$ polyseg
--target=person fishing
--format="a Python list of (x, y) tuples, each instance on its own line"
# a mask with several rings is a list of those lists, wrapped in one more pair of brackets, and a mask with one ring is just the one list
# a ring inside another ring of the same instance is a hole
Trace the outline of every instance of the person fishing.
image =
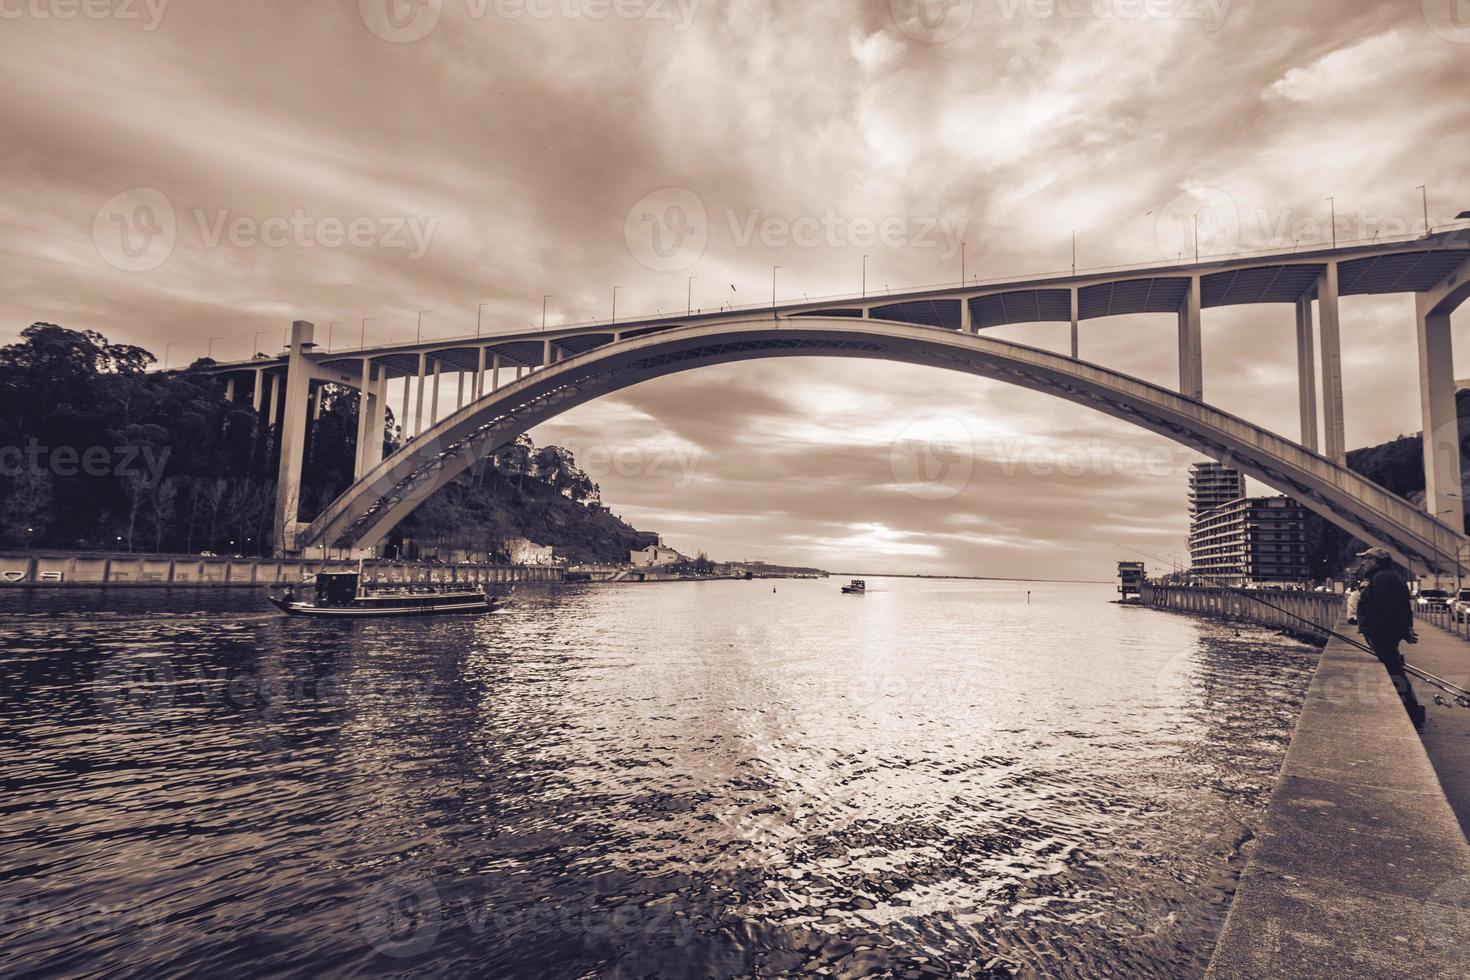
[(1422, 730), (1425, 720), (1425, 709), (1417, 700), (1405, 671), (1405, 661), (1399, 650), (1400, 642), (1417, 643), (1418, 638), (1413, 628), (1413, 614), (1408, 586), (1387, 551), (1381, 548), (1372, 548), (1358, 556), (1365, 561), (1368, 585), (1362, 592), (1357, 605), (1358, 630), (1366, 639), (1374, 654), (1385, 667), (1405, 708), (1416, 728)]

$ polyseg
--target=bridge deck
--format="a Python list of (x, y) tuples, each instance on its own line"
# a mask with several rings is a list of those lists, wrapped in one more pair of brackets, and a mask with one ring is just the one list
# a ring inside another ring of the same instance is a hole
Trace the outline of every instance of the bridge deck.
[(1381, 666), (1370, 655), (1335, 639), (1325, 649), (1302, 710), (1258, 840), (1238, 889), (1208, 972), (1209, 978), (1384, 977), (1463, 977), (1470, 944), (1470, 848), (1425, 751)]

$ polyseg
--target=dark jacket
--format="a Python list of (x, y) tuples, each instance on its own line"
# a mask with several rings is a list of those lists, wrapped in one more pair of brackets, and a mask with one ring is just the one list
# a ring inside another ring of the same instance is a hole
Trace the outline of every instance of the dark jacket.
[(1384, 569), (1375, 574), (1358, 602), (1357, 613), (1360, 632), (1376, 640), (1391, 643), (1407, 639), (1412, 632), (1413, 618), (1410, 595), (1405, 580), (1393, 569)]

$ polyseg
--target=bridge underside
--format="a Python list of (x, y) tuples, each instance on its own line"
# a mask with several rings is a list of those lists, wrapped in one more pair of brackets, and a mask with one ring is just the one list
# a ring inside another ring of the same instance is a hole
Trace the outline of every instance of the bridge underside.
[(1384, 547), (1416, 571), (1452, 572), (1465, 536), (1346, 468), (1248, 422), (1162, 388), (1092, 365), (1036, 349), (979, 336), (935, 331), (931, 327), (844, 317), (806, 317), (786, 320), (759, 320), (680, 328), (627, 339), (577, 355), (536, 372), (462, 408), (377, 465), (333, 503), (301, 534), (299, 547), (366, 548), (377, 544), (424, 500), (476, 462), (513, 442), (518, 435), (576, 406), (643, 381), (699, 367), (761, 358), (799, 356), (858, 357), (932, 366), (1007, 382), (1067, 399), (1140, 426), (1235, 467), (1286, 494), (1356, 536)]

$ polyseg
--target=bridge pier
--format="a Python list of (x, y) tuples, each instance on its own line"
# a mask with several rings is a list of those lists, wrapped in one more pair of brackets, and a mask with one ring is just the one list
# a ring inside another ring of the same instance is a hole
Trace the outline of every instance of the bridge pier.
[[(285, 402), (279, 442), (280, 448), (274, 527), (274, 550), (277, 555), (284, 555), (295, 550), (308, 412), (308, 401), (312, 376), (306, 357), (313, 344), (314, 324), (297, 320), (291, 326), (286, 378)], [(278, 374), (273, 380), (271, 403), (273, 420), (280, 379)]]
[(1197, 273), (1190, 277), (1189, 286), (1179, 312), (1180, 394), (1203, 402), (1202, 327), (1201, 302), (1201, 279)]
[(1079, 289), (1075, 285), (1070, 288), (1070, 325), (1071, 357), (1075, 360), (1079, 358)]
[(1336, 261), (1328, 261), (1317, 285), (1317, 297), (1319, 310), (1325, 454), (1333, 462), (1344, 465), (1346, 456), (1342, 378), (1339, 304), (1339, 268)]
[(1300, 419), (1302, 445), (1316, 453), (1320, 446), (1318, 425), (1314, 326), (1311, 296), (1309, 292), (1295, 304)]
[(1470, 296), (1470, 261), (1466, 261), (1433, 289), (1415, 294), (1416, 331), (1423, 430), (1422, 440), (1426, 486), (1425, 507), (1428, 513), (1456, 529), (1463, 527), (1464, 499), (1462, 472), (1463, 451), (1456, 403), (1451, 326), (1451, 313)]

